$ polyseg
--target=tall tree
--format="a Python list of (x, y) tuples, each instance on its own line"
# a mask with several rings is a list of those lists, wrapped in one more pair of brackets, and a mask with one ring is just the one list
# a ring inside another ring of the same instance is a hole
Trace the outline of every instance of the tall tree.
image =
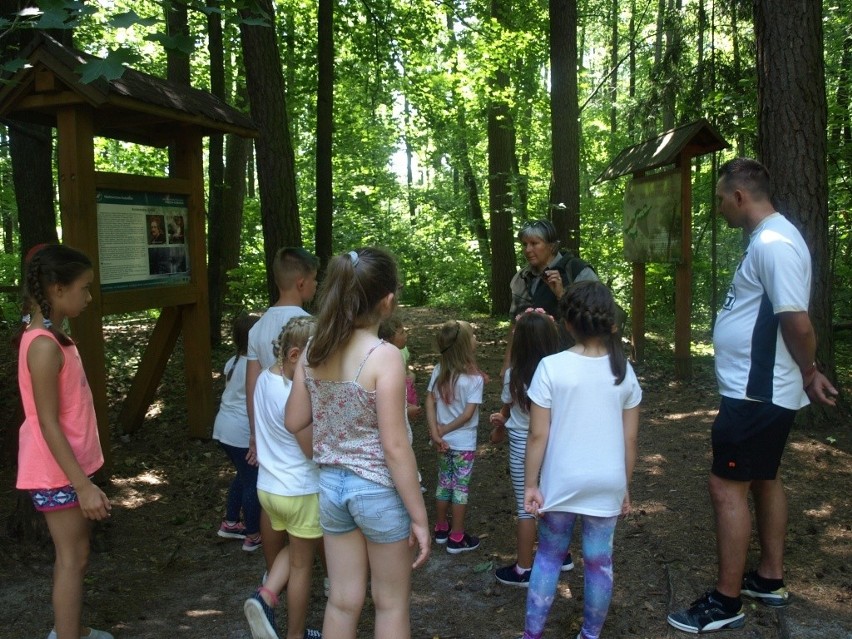
[[(509, 87), (509, 77), (506, 67), (507, 61), (501, 60), (493, 78), (488, 108), (488, 159), (491, 248), (491, 260), (492, 266), (490, 288), (493, 314), (507, 314), (511, 304), (509, 284), (516, 270), (515, 261), (513, 223), (513, 168), (515, 164), (515, 133), (512, 113), (505, 94)], [(505, 27), (507, 10), (503, 0), (491, 0), (491, 14), (498, 24)]]
[[(224, 214), (223, 199), (224, 177), (224, 136), (220, 133), (210, 135), (208, 143), (208, 178), (209, 190), (207, 211), (208, 215), (208, 291), (211, 332), (211, 343), (217, 346), (221, 341), (221, 324), (225, 285), (225, 270), (219, 267), (222, 261), (222, 227)], [(221, 14), (218, 10), (218, 0), (208, 0), (209, 11), (207, 16), (210, 83), (210, 92), (226, 103), (224, 41)]]
[(317, 113), (316, 188), (316, 213), (315, 248), (320, 261), (320, 268), (322, 272), (332, 256), (333, 178), (332, 169), (333, 119), (334, 69), (334, 0), (318, 0), (318, 44), (317, 48), (318, 64)]
[(550, 96), (551, 120), (552, 193), (551, 198), (552, 217), (558, 233), (568, 249), (579, 255), (580, 248), (579, 141), (579, 108), (577, 96), (577, 0), (549, 0), (550, 28), (551, 92)]
[[(834, 379), (834, 348), (831, 330), (832, 293), (829, 273), (827, 149), (827, 112), (824, 76), (822, 10), (822, 1), (787, 3), (781, 12), (772, 0), (755, 0), (755, 25), (758, 77), (758, 153), (771, 173), (775, 208), (791, 218), (802, 231), (811, 252), (813, 263), (813, 285), (810, 314), (818, 339), (818, 360), (829, 368), (830, 376)], [(814, 420), (819, 410), (808, 412)]]
[[(275, 253), (282, 246), (302, 246), (296, 186), (295, 162), (286, 103), (284, 79), (276, 34), (274, 5), (271, 0), (257, 0), (256, 5), (267, 23), (262, 26), (243, 21), (240, 25), (246, 83), (252, 117), (261, 134), (255, 144), (267, 273), (267, 286), (271, 304), (278, 296), (271, 268)], [(245, 18), (258, 18), (247, 9), (243, 9), (240, 14)]]

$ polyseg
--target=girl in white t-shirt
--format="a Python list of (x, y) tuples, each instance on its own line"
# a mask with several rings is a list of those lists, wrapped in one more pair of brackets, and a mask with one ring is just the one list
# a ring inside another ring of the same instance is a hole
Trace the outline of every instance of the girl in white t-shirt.
[(641, 388), (621, 346), (615, 321), (616, 308), (610, 291), (600, 282), (583, 282), (572, 285), (560, 302), (560, 312), (577, 344), (568, 350), (542, 359), (526, 394), (531, 399), (530, 426), (525, 465), (525, 509), (539, 518), (539, 544), (529, 584), (524, 639), (538, 639), (542, 636), (576, 517), (581, 515), (585, 586), (583, 621), (578, 639), (599, 639), (612, 596), (612, 542), (618, 515), (630, 512), (628, 485), (635, 461)]
[[(543, 309), (528, 307), (525, 311), (516, 315), (512, 337), (510, 368), (505, 371), (501, 396), (503, 405), (500, 411), (489, 416), (492, 427), (491, 443), (501, 443), (508, 433), (509, 445), (509, 469), (517, 507), (517, 560), (514, 564), (499, 568), (495, 574), (497, 580), (506, 585), (521, 587), (527, 587), (529, 583), (536, 532), (536, 524), (534, 516), (524, 510), (524, 463), (529, 424), (529, 413), (530, 401), (527, 395), (527, 389), (539, 363), (545, 357), (561, 351), (561, 337), (554, 318)], [(562, 566), (563, 572), (572, 569), (573, 564), (569, 552)]]
[[(285, 407), (292, 388), (295, 368), (301, 353), (315, 329), (315, 318), (307, 317), (291, 317), (272, 346), (276, 363), (260, 373), (256, 382), (254, 398), (255, 438), (258, 464), (257, 493), (264, 512), (262, 527), (264, 547), (279, 547), (265, 581), (253, 596), (244, 602), (244, 610), (254, 638), (277, 638), (274, 616), (279, 594), (287, 587), (287, 639), (313, 639), (322, 636), (318, 630), (305, 628), (315, 552), (322, 536), (319, 519), (319, 471), (312, 459), (311, 436), (308, 430), (293, 435), (284, 427)], [(287, 535), (290, 543), (285, 546)]]
[[(261, 319), (258, 315), (242, 313), (233, 321), (232, 336), (237, 353), (226, 362), (224, 369), (226, 383), (214, 424), (213, 439), (217, 440), (236, 470), (236, 476), (230, 484), (226, 504), (226, 513), (217, 533), (220, 537), (243, 540), (248, 537), (242, 548), (251, 552), (260, 546), (260, 507), (256, 491), (257, 467), (247, 461), (249, 446), (249, 422), (246, 406), (245, 388), (248, 341), (249, 330)], [(242, 523), (239, 517), (242, 510)]]
[[(479, 419), (479, 407), (482, 402), (485, 376), (477, 367), (475, 356), (476, 340), (472, 326), (465, 321), (449, 321), (441, 326), (437, 340), (440, 358), (432, 373), (427, 389), (426, 410), (431, 439), (438, 450), (438, 486), (436, 492), (436, 522), (434, 531), (436, 543), (446, 544), (448, 553), (455, 554), (475, 550), (479, 545), (479, 538), (466, 532), (464, 520), (477, 442), (477, 430)], [(451, 526), (447, 518), (451, 514)]]

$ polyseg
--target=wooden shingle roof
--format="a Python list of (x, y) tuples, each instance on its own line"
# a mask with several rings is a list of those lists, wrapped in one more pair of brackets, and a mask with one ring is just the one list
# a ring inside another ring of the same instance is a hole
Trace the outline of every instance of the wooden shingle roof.
[(95, 111), (95, 135), (158, 146), (166, 146), (171, 142), (178, 127), (182, 125), (197, 127), (205, 135), (216, 133), (232, 133), (245, 137), (256, 137), (259, 133), (250, 118), (207, 92), (185, 86), (126, 67), (121, 77), (113, 80), (99, 78), (89, 83), (81, 83), (79, 67), (84, 63), (98, 58), (62, 44), (47, 34), (40, 33), (19, 54), (28, 64), (8, 78), (0, 90), (0, 116), (36, 122), (55, 126), (57, 110), (75, 104), (89, 104)]
[(617, 178), (624, 175), (658, 168), (675, 163), (685, 150), (690, 158), (731, 147), (730, 145), (706, 119), (701, 119), (665, 132), (654, 138), (624, 149), (596, 179), (596, 183)]

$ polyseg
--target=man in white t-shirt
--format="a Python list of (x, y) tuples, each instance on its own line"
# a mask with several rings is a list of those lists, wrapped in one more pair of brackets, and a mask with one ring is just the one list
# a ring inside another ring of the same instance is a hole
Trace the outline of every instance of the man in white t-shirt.
[[(719, 567), (716, 587), (686, 609), (668, 615), (669, 625), (692, 634), (743, 627), (744, 623), (740, 593), (769, 606), (782, 607), (788, 604), (788, 594), (783, 581), (783, 557), (787, 518), (786, 496), (777, 470), (797, 410), (812, 401), (834, 405), (837, 392), (815, 364), (816, 339), (808, 313), (811, 282), (811, 257), (801, 234), (770, 202), (770, 177), (766, 168), (755, 160), (741, 158), (729, 161), (720, 168), (716, 192), (719, 212), (731, 228), (744, 228), (750, 235), (748, 247), (735, 274), (714, 329), (714, 345), (718, 385), (722, 399), (712, 430), (713, 461), (709, 485), (715, 516)], [(744, 574), (751, 530), (747, 493), (753, 493), (761, 552), (757, 569)]]

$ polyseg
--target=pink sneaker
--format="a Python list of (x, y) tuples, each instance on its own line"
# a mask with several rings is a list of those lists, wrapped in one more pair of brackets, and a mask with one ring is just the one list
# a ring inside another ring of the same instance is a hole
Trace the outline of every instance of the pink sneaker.
[(248, 552), (254, 552), (262, 546), (262, 542), (260, 534), (257, 534), (253, 536), (246, 536), (243, 541), (242, 550)]
[(246, 529), (242, 523), (238, 522), (233, 523), (223, 520), (217, 533), (221, 537), (231, 539), (245, 539), (246, 535), (245, 533)]

